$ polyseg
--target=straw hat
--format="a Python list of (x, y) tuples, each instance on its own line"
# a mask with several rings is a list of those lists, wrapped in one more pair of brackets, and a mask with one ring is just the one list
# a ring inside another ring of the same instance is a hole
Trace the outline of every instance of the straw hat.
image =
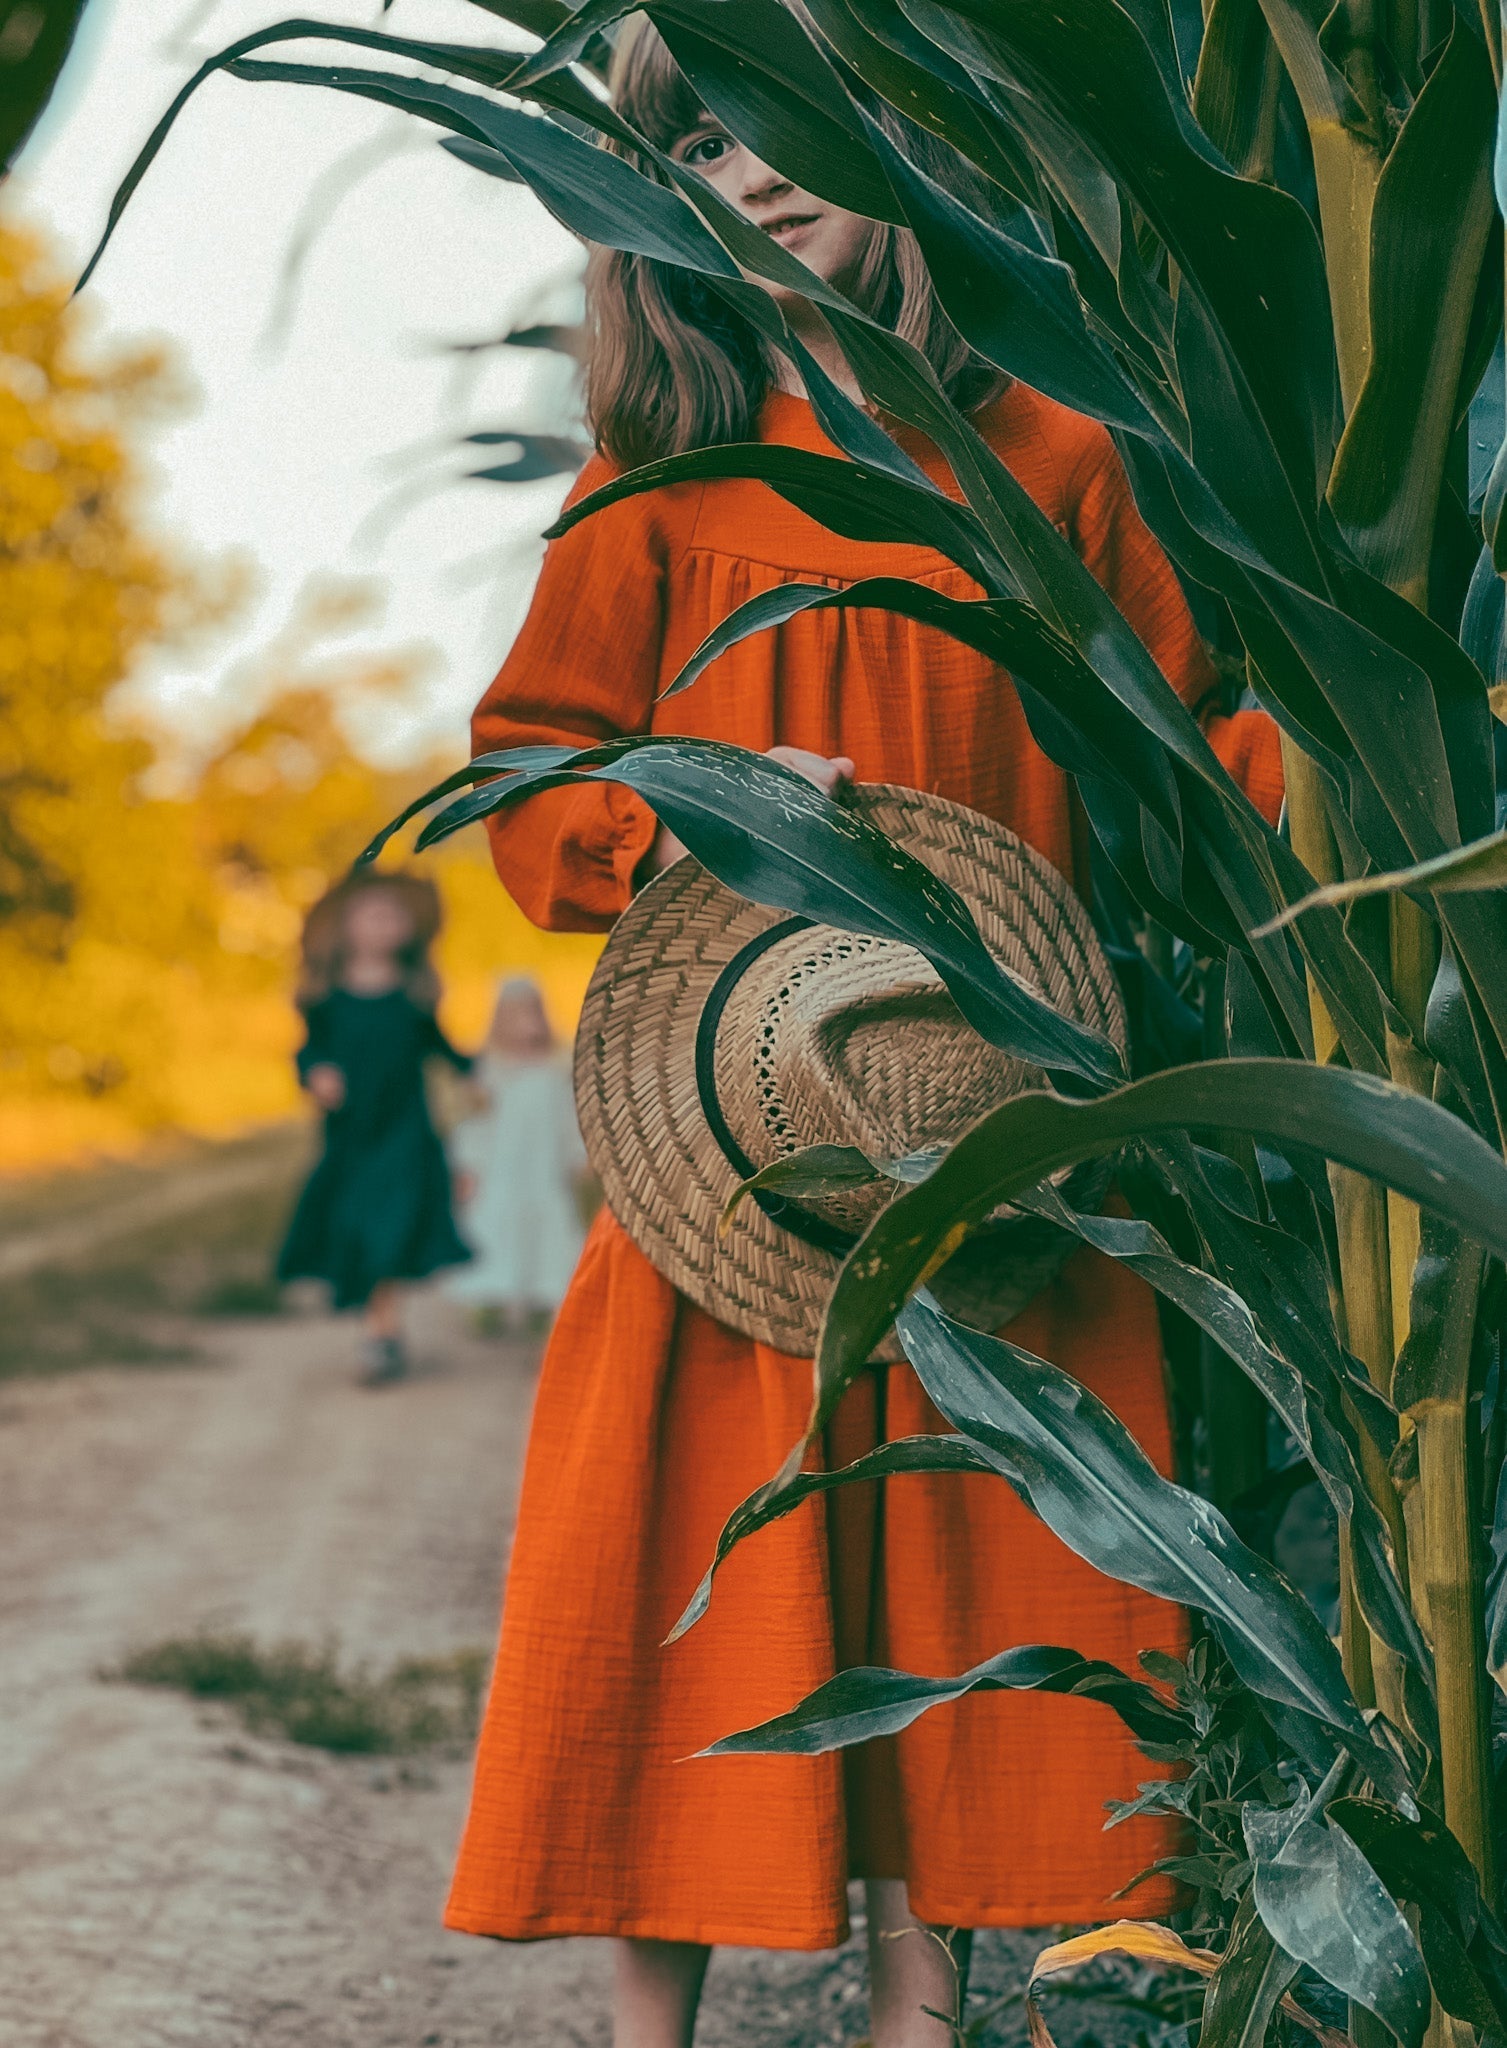
[[(617, 922), (586, 994), (575, 1054), (576, 1099), (586, 1148), (615, 1217), (659, 1271), (717, 1320), (796, 1357), (813, 1354), (826, 1303), (845, 1253), (897, 1187), (892, 1182), (794, 1202), (771, 1195), (744, 1199), (721, 1237), (718, 1219), (740, 1180), (808, 1144), (848, 1144), (881, 1161), (948, 1144), (1004, 1099), (1044, 1083), (1040, 1071), (989, 1045), (965, 1022), (932, 966), (916, 951), (892, 941), (841, 931), (746, 901), (685, 857), (643, 889)], [(849, 792), (850, 806), (950, 883), (966, 903), (996, 960), (1063, 1012), (1126, 1047), (1126, 1022), (1117, 984), (1082, 905), (1060, 873), (1001, 825), (967, 808), (909, 789), (869, 783)], [(976, 1327), (1000, 1329), (1049, 1281), (1077, 1241), (1039, 1219), (1004, 1210), (981, 1226), (930, 1284), (944, 1307)], [(1063, 1180), (1078, 1206), (1097, 1205), (1109, 1178), (1108, 1162), (1091, 1162)], [(893, 1336), (877, 1356), (898, 1358)]]

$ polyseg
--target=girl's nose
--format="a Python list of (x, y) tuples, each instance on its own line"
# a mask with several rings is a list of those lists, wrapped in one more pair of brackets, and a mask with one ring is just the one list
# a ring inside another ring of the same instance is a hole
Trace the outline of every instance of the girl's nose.
[(770, 198), (793, 189), (793, 182), (753, 155), (745, 148), (743, 154), (740, 198), (747, 202)]

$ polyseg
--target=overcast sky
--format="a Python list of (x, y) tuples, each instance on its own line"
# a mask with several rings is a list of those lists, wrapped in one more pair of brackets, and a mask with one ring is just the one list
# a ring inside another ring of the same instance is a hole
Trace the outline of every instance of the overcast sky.
[[(563, 362), (530, 350), (485, 354), (466, 372), (444, 344), (484, 339), (540, 318), (574, 317), (580, 265), (578, 245), (525, 192), (458, 165), (437, 147), (437, 131), (339, 93), (217, 77), (202, 89), (144, 181), (86, 295), (101, 336), (166, 337), (198, 388), (191, 414), (153, 436), (153, 518), (181, 546), (203, 556), (239, 555), (253, 564), (253, 592), (233, 623), (188, 665), (156, 664), (139, 683), (185, 733), (206, 733), (253, 700), (267, 672), (262, 656), (322, 577), (369, 579), (381, 594), (377, 616), (330, 644), (332, 654), (414, 652), (425, 678), (410, 702), (384, 709), (361, 737), (379, 754), (464, 745), (464, 718), (520, 623), (538, 562), (537, 535), (558, 506), (564, 479), (508, 487), (465, 482), (394, 505), (395, 496), (464, 466), (449, 444), (461, 431), (501, 426), (560, 430), (570, 396)], [(101, 229), (114, 188), (165, 103), (201, 59), (248, 30), (301, 11), (246, 0), (91, 0), (62, 88), (9, 183), (9, 204), (49, 232), (70, 264), (81, 263)], [(356, 0), (326, 0), (308, 13), (438, 40), (500, 43), (522, 39), (465, 0), (397, 0), (385, 16)], [(312, 243), (282, 338), (268, 341), (287, 260), (312, 195), (342, 161), (368, 167)], [(340, 62), (328, 44), (285, 53)]]

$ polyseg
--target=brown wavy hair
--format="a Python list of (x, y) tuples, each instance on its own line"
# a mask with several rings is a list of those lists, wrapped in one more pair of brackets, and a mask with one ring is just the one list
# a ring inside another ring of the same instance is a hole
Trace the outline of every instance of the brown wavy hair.
[[(588, 344), (585, 379), (587, 420), (598, 449), (625, 468), (692, 448), (751, 438), (759, 409), (778, 381), (772, 355), (757, 332), (698, 275), (656, 259), (599, 247), (591, 253), (586, 274)], [(915, 237), (908, 229), (878, 221), (849, 293), (856, 305), (922, 351), (955, 404), (970, 413), (999, 393), (1007, 379), (968, 347), (941, 309)], [(703, 104), (646, 16), (630, 17), (618, 39), (609, 79), (612, 101), (624, 118), (658, 149), (667, 150), (706, 116)], [(925, 132), (893, 116), (889, 122), (913, 159), (941, 182), (958, 185), (958, 159)], [(606, 144), (663, 183), (654, 163), (611, 141)]]
[(339, 984), (345, 963), (345, 934), (348, 909), (357, 897), (375, 890), (383, 890), (401, 900), (409, 916), (412, 937), (397, 953), (403, 991), (415, 1006), (432, 1012), (439, 999), (440, 985), (429, 954), (443, 922), (441, 900), (432, 880), (404, 870), (354, 869), (315, 903), (306, 916), (301, 939), (301, 973), (294, 1001), (305, 1012), (329, 996)]

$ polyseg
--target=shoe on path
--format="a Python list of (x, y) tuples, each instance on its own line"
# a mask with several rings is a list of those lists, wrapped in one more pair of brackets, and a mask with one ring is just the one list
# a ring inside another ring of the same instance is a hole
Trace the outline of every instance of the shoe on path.
[(402, 1380), (407, 1376), (408, 1365), (401, 1339), (386, 1337), (369, 1339), (364, 1346), (365, 1367), (359, 1383), (364, 1387), (371, 1388), (389, 1385)]

